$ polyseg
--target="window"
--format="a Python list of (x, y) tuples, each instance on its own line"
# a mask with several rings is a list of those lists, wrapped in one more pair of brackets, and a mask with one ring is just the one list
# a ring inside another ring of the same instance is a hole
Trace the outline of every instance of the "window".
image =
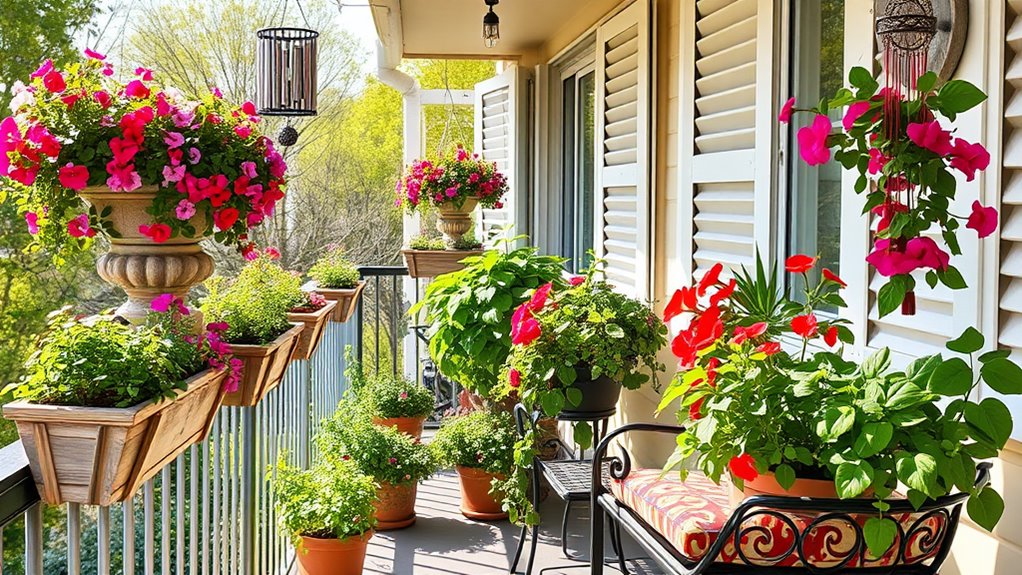
[(590, 264), (589, 250), (594, 247), (595, 155), (596, 128), (595, 107), (595, 70), (590, 64), (580, 69), (575, 69), (562, 74), (562, 143), (561, 254), (568, 259), (567, 268), (576, 273)]
[[(837, 162), (811, 167), (798, 160), (797, 130), (813, 119), (799, 114), (792, 123), (790, 132), (788, 222), (788, 254), (802, 253), (819, 256), (822, 265), (838, 274), (840, 257), (841, 167)], [(799, 107), (811, 107), (823, 98), (831, 98), (844, 83), (844, 2), (840, 0), (798, 0), (793, 3), (793, 31), (791, 47), (792, 79), (791, 94), (795, 96)], [(836, 123), (841, 122), (842, 110), (832, 110), (830, 118)], [(794, 296), (801, 292), (801, 285), (790, 286)]]

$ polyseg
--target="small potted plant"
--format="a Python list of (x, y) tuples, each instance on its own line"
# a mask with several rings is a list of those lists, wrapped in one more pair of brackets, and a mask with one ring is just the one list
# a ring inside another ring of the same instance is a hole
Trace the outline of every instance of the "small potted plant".
[(394, 428), (418, 441), (421, 439), (424, 421), (435, 412), (436, 400), (434, 394), (427, 388), (405, 377), (384, 372), (368, 375), (363, 374), (356, 363), (348, 372), (350, 385), (357, 398), (359, 409), (377, 425)]
[(539, 254), (536, 247), (513, 248), (512, 243), (521, 238), (512, 238), (479, 256), (467, 258), (463, 269), (440, 276), (427, 286), (424, 297), (409, 312), (413, 314), (424, 308), (426, 323), (430, 323), (429, 341), (430, 353), (441, 372), (467, 389), (488, 399), (500, 385), (506, 360), (512, 349), (511, 335), (512, 317), (516, 308), (530, 300), (531, 292), (546, 284), (565, 287), (563, 258)]
[(247, 263), (235, 279), (216, 276), (206, 281), (207, 295), (201, 303), (201, 311), (209, 323), (226, 325), (223, 337), (232, 347), (234, 355), (242, 362), (242, 375), (238, 389), (228, 394), (224, 401), (227, 406), (254, 406), (282, 380), (300, 339), (304, 324), (289, 322), (288, 313), (303, 297), (298, 276), (280, 268), (270, 257), (263, 255)]
[(300, 574), (305, 575), (360, 575), (363, 571), (368, 543), (375, 532), (374, 502), (376, 497), (376, 485), (372, 478), (363, 474), (352, 461), (336, 461), (329, 464), (320, 464), (308, 470), (302, 470), (279, 463), (273, 478), (275, 507), (281, 529), (293, 541)]
[(67, 502), (106, 506), (127, 499), (170, 460), (206, 436), (223, 399), (225, 389), (237, 385), (237, 366), (216, 325), (200, 335), (181, 300), (167, 293), (153, 301), (154, 309), (141, 326), (134, 327), (116, 316), (96, 316), (82, 320), (73, 319), (65, 308), (52, 316), (50, 326), (27, 363), (25, 377), (4, 389), (17, 399), (3, 407), (4, 416), (17, 424), (39, 493), (48, 504), (56, 505)]
[(416, 278), (430, 278), (453, 272), (462, 269), (467, 258), (482, 253), (482, 245), (471, 231), (448, 244), (443, 239), (420, 235), (410, 240), (408, 249), (402, 251), (410, 276)]
[(328, 300), (320, 293), (313, 291), (308, 292), (301, 292), (301, 301), (288, 311), (288, 322), (304, 324), (304, 328), (294, 352), (293, 359), (298, 360), (310, 360), (325, 334), (325, 327), (338, 304), (334, 301)]
[(309, 271), (309, 275), (315, 282), (311, 289), (328, 300), (336, 302), (332, 317), (334, 322), (346, 322), (355, 311), (360, 296), (365, 286), (365, 282), (360, 280), (360, 274), (356, 266), (345, 257), (344, 250), (340, 248), (333, 248), (320, 257)]
[[(1002, 395), (1022, 395), (1022, 369), (1010, 360), (1008, 350), (982, 352), (985, 338), (972, 327), (946, 345), (959, 356), (932, 355), (915, 359), (902, 370), (892, 370), (888, 349), (882, 349), (860, 361), (848, 361), (839, 355), (841, 343), (853, 341), (844, 321), (819, 318), (813, 310), (821, 303), (844, 306), (838, 290), (845, 285), (839, 276), (824, 268), (821, 279), (809, 280), (816, 258), (797, 254), (786, 261), (786, 271), (801, 275), (806, 289), (799, 303), (781, 294), (776, 278), (760, 262), (755, 276), (746, 272), (726, 283), (719, 280), (717, 266), (696, 285), (678, 290), (667, 306), (664, 320), (686, 315), (689, 320), (672, 347), (682, 369), (664, 392), (661, 410), (680, 400), (679, 419), (685, 426), (669, 468), (688, 460), (714, 482), (730, 474), (736, 499), (761, 494), (838, 498), (873, 498), (877, 515), (858, 519), (871, 556), (882, 557), (897, 543), (900, 526), (886, 514), (891, 499), (906, 498), (915, 506), (957, 491), (970, 494), (966, 509), (975, 523), (992, 530), (1005, 504), (991, 486), (974, 486), (978, 459), (995, 458), (1011, 436), (1012, 420), (1007, 407), (996, 397), (974, 398), (980, 380)], [(904, 496), (894, 492), (901, 484), (908, 488)], [(782, 346), (782, 338), (795, 344)]]
[(430, 448), (394, 428), (374, 425), (352, 403), (342, 402), (334, 417), (327, 421), (317, 439), (322, 451), (333, 458), (339, 458), (343, 461), (354, 461), (362, 472), (370, 476), (378, 483), (377, 500), (374, 504), (379, 531), (406, 528), (416, 521), (415, 504), (418, 483), (431, 475), (437, 468)]
[(503, 494), (498, 487), (512, 472), (513, 447), (517, 439), (512, 416), (505, 412), (476, 411), (468, 414), (444, 420), (431, 445), (441, 465), (454, 466), (458, 473), (461, 490), (461, 513), (468, 518), (486, 521), (505, 519), (509, 515), (502, 507)]

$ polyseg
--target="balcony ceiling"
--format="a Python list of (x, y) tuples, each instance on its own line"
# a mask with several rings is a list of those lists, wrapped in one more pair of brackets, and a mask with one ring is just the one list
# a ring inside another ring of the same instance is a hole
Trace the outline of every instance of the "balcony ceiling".
[[(494, 9), (500, 19), (500, 42), (492, 49), (485, 48), (481, 35), (483, 16), (487, 10), (484, 0), (375, 0), (373, 13), (376, 26), (385, 47), (396, 51), (395, 41), (401, 43), (400, 55), (407, 58), (439, 56), (504, 60), (516, 60), (540, 46), (571, 19), (591, 11), (590, 0), (502, 0)], [(400, 22), (400, 39), (393, 37)]]

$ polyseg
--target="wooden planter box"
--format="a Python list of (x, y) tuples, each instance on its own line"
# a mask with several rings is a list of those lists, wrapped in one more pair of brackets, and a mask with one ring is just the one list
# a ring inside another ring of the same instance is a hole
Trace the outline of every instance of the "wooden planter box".
[(294, 326), (269, 344), (264, 346), (231, 344), (233, 356), (243, 361), (241, 377), (237, 390), (225, 394), (224, 405), (231, 406), (251, 407), (257, 405), (267, 393), (278, 385), (283, 378), (304, 328), (303, 324), (293, 324)]
[(292, 360), (309, 360), (312, 356), (325, 334), (325, 327), (338, 304), (334, 301), (327, 301), (323, 307), (313, 312), (288, 312), (288, 320), (293, 323), (301, 323), (305, 325), (295, 349)]
[(44, 405), (19, 400), (3, 406), (4, 417), (15, 421), (30, 463), (31, 471), (41, 497), (50, 505), (58, 505), (66, 502), (106, 506), (129, 499), (140, 486), (188, 448), (206, 437), (223, 399), (226, 370), (217, 371), (207, 370), (189, 378), (186, 389), (177, 391), (174, 399), (146, 402), (130, 408), (105, 408)]
[(421, 250), (403, 249), (402, 253), (411, 277), (418, 278), (429, 278), (465, 268), (461, 262), (465, 257), (481, 255), (483, 250)]
[(360, 296), (367, 282), (360, 280), (355, 288), (345, 289), (341, 289), (321, 288), (314, 284), (313, 290), (321, 295), (328, 300), (338, 302), (332, 314), (331, 321), (344, 323), (351, 317), (355, 310)]

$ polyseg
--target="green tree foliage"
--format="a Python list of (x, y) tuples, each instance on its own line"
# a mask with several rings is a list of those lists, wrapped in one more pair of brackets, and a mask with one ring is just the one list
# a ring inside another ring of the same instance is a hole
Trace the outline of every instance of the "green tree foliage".
[[(478, 60), (412, 60), (406, 63), (408, 73), (417, 79), (423, 89), (462, 90), (472, 90), (475, 84), (495, 76), (495, 65), (494, 61)], [(437, 155), (449, 149), (452, 145), (460, 143), (467, 149), (474, 148), (474, 109), (470, 106), (432, 105), (424, 107), (425, 137), (425, 148), (427, 156)]]

